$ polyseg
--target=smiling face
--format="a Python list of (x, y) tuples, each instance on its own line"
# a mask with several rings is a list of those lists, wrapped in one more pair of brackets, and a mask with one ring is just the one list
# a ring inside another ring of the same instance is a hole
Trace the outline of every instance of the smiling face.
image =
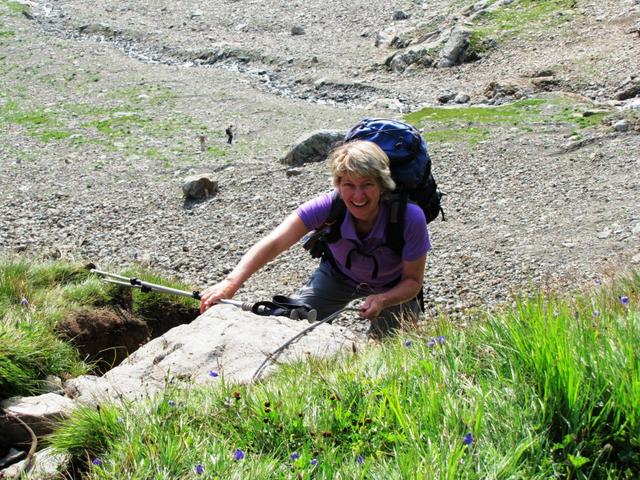
[(372, 226), (378, 213), (382, 189), (377, 178), (366, 176), (361, 177), (347, 174), (340, 178), (338, 187), (340, 195), (344, 202), (348, 210), (356, 220)]

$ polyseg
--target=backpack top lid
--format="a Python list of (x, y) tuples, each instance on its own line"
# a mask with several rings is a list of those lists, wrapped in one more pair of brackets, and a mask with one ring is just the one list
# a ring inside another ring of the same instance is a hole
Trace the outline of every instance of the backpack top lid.
[(345, 142), (356, 140), (365, 140), (375, 142), (389, 157), (391, 173), (399, 188), (414, 189), (426, 177), (430, 174), (431, 162), (427, 150), (427, 145), (420, 133), (415, 127), (401, 121), (388, 119), (367, 119), (363, 120), (349, 130), (345, 137)]

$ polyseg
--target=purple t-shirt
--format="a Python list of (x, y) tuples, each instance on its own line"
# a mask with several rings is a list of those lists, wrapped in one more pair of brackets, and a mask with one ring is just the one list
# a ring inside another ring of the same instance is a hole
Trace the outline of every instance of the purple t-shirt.
[[(387, 206), (383, 201), (372, 231), (362, 241), (357, 235), (353, 218), (347, 210), (341, 229), (341, 238), (329, 246), (338, 267), (343, 274), (357, 283), (366, 283), (375, 289), (385, 286), (400, 277), (402, 272), (402, 261), (415, 261), (431, 250), (429, 235), (423, 211), (418, 205), (408, 203), (404, 224), (404, 245), (401, 256), (391, 248), (385, 245), (385, 233), (387, 222)], [(329, 216), (333, 194), (329, 192), (306, 202), (295, 211), (307, 228), (313, 230), (319, 229)], [(372, 277), (377, 261), (377, 278)], [(350, 257), (351, 265), (347, 269), (348, 257)]]

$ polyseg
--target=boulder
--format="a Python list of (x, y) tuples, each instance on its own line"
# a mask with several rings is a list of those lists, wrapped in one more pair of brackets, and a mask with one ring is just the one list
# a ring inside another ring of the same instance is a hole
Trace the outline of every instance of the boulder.
[(308, 163), (324, 161), (332, 150), (343, 141), (345, 132), (333, 130), (321, 130), (299, 138), (291, 149), (280, 162), (284, 164), (295, 166), (299, 166)]
[(373, 101), (367, 105), (367, 109), (375, 110), (378, 109), (386, 109), (391, 110), (398, 113), (406, 113), (410, 111), (409, 107), (405, 106), (401, 101), (395, 98), (380, 98)]
[(396, 28), (392, 27), (387, 27), (387, 28), (377, 33), (375, 41), (375, 46), (379, 48), (388, 48), (397, 43), (400, 39), (399, 34)]
[(0, 402), (0, 408), (12, 415), (4, 417), (0, 424), (0, 446), (7, 447), (18, 445), (30, 445), (31, 439), (29, 432), (17, 421), (10, 416), (18, 417), (31, 428), (37, 437), (51, 433), (57, 422), (69, 416), (74, 406), (74, 402), (68, 398), (54, 393), (49, 393), (31, 397), (13, 397)]
[(427, 46), (422, 46), (410, 47), (405, 50), (397, 52), (387, 58), (385, 62), (389, 69), (397, 73), (402, 73), (411, 65), (417, 64), (426, 67), (431, 66), (434, 62), (431, 52), (432, 52), (431, 45)]
[(640, 78), (633, 76), (624, 81), (613, 97), (617, 100), (627, 100), (636, 97), (640, 96)]
[[(83, 376), (65, 382), (66, 394), (82, 404), (94, 405), (106, 401), (133, 400), (157, 393), (164, 389), (167, 381), (178, 384), (203, 384), (220, 381), (222, 376), (226, 382), (250, 382), (254, 374), (269, 354), (307, 327), (309, 323), (276, 316), (259, 316), (230, 305), (216, 305), (191, 323), (176, 327), (137, 350), (124, 362), (101, 377)], [(278, 357), (278, 363), (304, 359), (308, 355), (319, 357), (334, 355), (345, 348), (350, 348), (355, 341), (349, 333), (340, 327), (323, 323), (295, 342)], [(275, 366), (271, 364), (265, 370), (265, 374)]]
[(457, 26), (452, 31), (440, 54), (440, 57), (436, 65), (439, 68), (444, 68), (451, 67), (462, 64), (470, 44), (470, 38), (472, 31), (463, 27)]
[(182, 183), (182, 190), (186, 199), (197, 200), (206, 199), (218, 192), (218, 183), (211, 175), (205, 174), (201, 175), (193, 175), (185, 178)]
[(0, 478), (11, 479), (25, 478), (42, 480), (66, 478), (62, 474), (71, 459), (70, 455), (58, 453), (54, 452), (52, 448), (46, 448), (35, 453), (33, 457), (32, 465), (28, 472), (24, 472), (26, 465), (26, 460), (14, 464), (0, 472)]

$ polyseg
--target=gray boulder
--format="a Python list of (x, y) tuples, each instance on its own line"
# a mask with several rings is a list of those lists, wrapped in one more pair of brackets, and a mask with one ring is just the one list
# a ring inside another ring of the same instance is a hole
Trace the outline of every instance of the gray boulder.
[(281, 163), (287, 165), (298, 166), (309, 163), (324, 161), (332, 150), (342, 142), (345, 134), (343, 131), (331, 130), (321, 130), (299, 138), (289, 152), (281, 159)]
[(470, 38), (472, 31), (463, 27), (458, 26), (453, 29), (449, 38), (445, 44), (440, 54), (440, 57), (436, 65), (439, 68), (447, 68), (462, 64), (470, 44)]
[(46, 448), (35, 453), (33, 459), (31, 467), (26, 471), (26, 460), (14, 464), (0, 472), (0, 478), (9, 479), (15, 479), (24, 478), (42, 480), (66, 478), (63, 475), (64, 467), (69, 463), (71, 459), (70, 455), (58, 453), (55, 453), (52, 448)]
[(632, 76), (624, 81), (615, 94), (614, 97), (617, 100), (627, 100), (635, 97), (640, 96), (640, 77)]
[[(145, 345), (128, 357), (123, 363), (109, 371), (102, 377), (83, 376), (66, 382), (65, 387), (68, 396), (83, 404), (94, 405), (108, 400), (117, 401), (124, 399), (134, 400), (163, 391), (168, 380), (177, 384), (203, 384), (220, 381), (223, 375), (226, 382), (250, 382), (254, 374), (268, 355), (309, 325), (306, 321), (297, 321), (282, 317), (260, 316), (243, 311), (231, 305), (216, 305), (191, 323), (176, 327)], [(333, 355), (346, 348), (350, 348), (355, 341), (343, 328), (327, 324), (322, 324), (297, 341), (282, 353), (277, 359), (279, 363), (303, 359), (308, 356), (321, 357)], [(265, 373), (276, 367), (270, 364)]]
[(434, 59), (432, 55), (432, 50), (430, 46), (418, 46), (414, 47), (410, 47), (405, 50), (395, 53), (386, 59), (385, 63), (389, 69), (397, 73), (402, 73), (411, 65), (420, 65), (425, 67), (429, 67), (434, 63)]
[(0, 402), (0, 408), (10, 414), (1, 418), (0, 423), (0, 447), (8, 447), (16, 445), (28, 445), (32, 442), (29, 432), (17, 421), (12, 417), (17, 417), (29, 426), (37, 437), (51, 433), (58, 421), (67, 417), (73, 409), (74, 402), (63, 396), (53, 393), (49, 393), (31, 397), (13, 397)]
[(183, 193), (186, 199), (190, 199), (199, 200), (208, 198), (218, 192), (218, 183), (210, 174), (202, 174), (200, 175), (193, 175), (185, 178), (182, 183), (182, 187)]

